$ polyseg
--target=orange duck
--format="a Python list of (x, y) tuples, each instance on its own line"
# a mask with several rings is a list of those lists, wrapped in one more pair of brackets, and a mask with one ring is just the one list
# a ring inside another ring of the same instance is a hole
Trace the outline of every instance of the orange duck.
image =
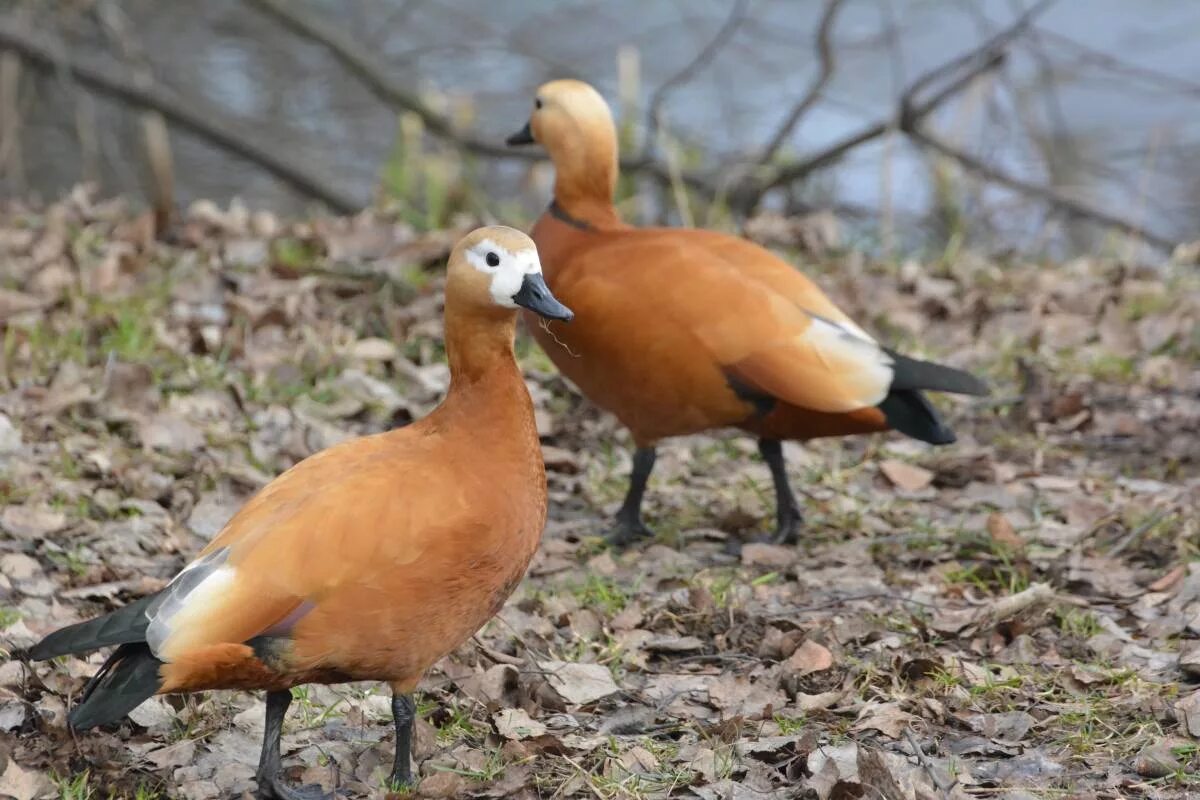
[(786, 477), (781, 441), (894, 430), (933, 444), (948, 444), (956, 439), (920, 390), (986, 394), (984, 382), (956, 369), (908, 358), (882, 346), (846, 315), (808, 278), (767, 250), (740, 238), (706, 230), (632, 227), (621, 222), (612, 202), (618, 171), (617, 139), (609, 106), (591, 86), (575, 80), (555, 80), (538, 88), (529, 124), (506, 141), (510, 145), (541, 144), (555, 167), (554, 198), (532, 229), (551, 290), (578, 313), (578, 322), (564, 331), (531, 324), (534, 335), (555, 364), (593, 403), (612, 412), (631, 431), (636, 447), (630, 486), (609, 539), (620, 544), (650, 533), (641, 518), (640, 507), (660, 439), (730, 426), (752, 433), (772, 474), (777, 504), (776, 541), (793, 542), (803, 519)]
[(433, 413), (411, 426), (342, 443), (303, 460), (270, 483), (241, 508), (214, 540), (162, 591), (110, 614), (51, 633), (29, 652), (36, 661), (117, 645), (68, 717), (77, 730), (116, 721), (153, 694), (218, 689), (265, 689), (267, 708), (264, 741), (257, 776), (260, 795), (275, 798), (309, 798), (313, 791), (288, 787), (280, 777), (280, 736), (293, 685), (367, 680), (389, 682), (397, 736), (392, 784), (411, 783), (410, 742), (415, 707), (411, 694), (428, 666), (472, 636), (501, 606), (520, 581), (538, 545), (546, 515), (546, 482), (531, 401), (512, 353), (518, 305), (550, 319), (567, 321), (573, 314), (547, 291), (533, 241), (516, 229), (493, 227), (476, 230), (458, 243), (450, 257), (446, 283), (445, 335), (452, 380), (447, 396)]

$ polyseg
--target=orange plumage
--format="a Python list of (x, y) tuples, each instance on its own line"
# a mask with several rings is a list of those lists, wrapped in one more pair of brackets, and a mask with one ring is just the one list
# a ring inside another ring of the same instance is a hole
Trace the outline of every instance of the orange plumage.
[(779, 540), (792, 540), (801, 518), (787, 481), (779, 441), (897, 429), (935, 444), (954, 440), (919, 389), (982, 393), (982, 383), (958, 370), (905, 358), (880, 346), (804, 275), (768, 251), (743, 239), (707, 230), (631, 227), (621, 222), (611, 202), (618, 170), (615, 128), (606, 103), (589, 85), (564, 79), (540, 86), (529, 126), (509, 139), (510, 144), (540, 143), (547, 149), (556, 169), (553, 203), (532, 228), (551, 289), (578, 313), (580, 322), (564, 330), (530, 327), (548, 356), (594, 403), (614, 413), (631, 432), (638, 449), (630, 489), (612, 537), (621, 542), (649, 533), (639, 517), (641, 496), (654, 459), (654, 447), (662, 438), (733, 426), (757, 435), (776, 484)]
[(512, 351), (517, 304), (560, 320), (571, 314), (546, 291), (533, 242), (515, 230), (497, 227), (478, 230), (461, 241), (451, 256), (446, 283), (445, 331), (452, 380), (446, 399), (432, 414), (408, 427), (342, 443), (301, 461), (255, 495), (186, 569), (158, 595), (101, 618), (53, 633), (30, 651), (38, 659), (114, 644), (121, 645), (88, 687), (70, 719), (79, 728), (116, 720), (153, 693), (230, 688), (268, 690), (267, 736), (257, 779), (264, 796), (299, 796), (279, 781), (279, 731), (291, 687), (301, 683), (382, 680), (392, 685), (397, 722), (397, 749), (393, 780), (402, 784), (410, 779), (408, 745), (413, 709), (410, 693), (430, 665), (474, 634), (500, 607), (522, 577), (538, 545), (546, 514), (546, 484), (532, 405)]

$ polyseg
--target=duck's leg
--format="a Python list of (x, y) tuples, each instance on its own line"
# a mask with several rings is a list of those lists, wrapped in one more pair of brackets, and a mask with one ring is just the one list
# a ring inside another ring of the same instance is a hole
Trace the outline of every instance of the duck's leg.
[(393, 691), (392, 703), (395, 729), (395, 744), (394, 767), (389, 780), (392, 791), (413, 785), (411, 765), (411, 744), (416, 705), (412, 695)]
[(759, 451), (770, 470), (772, 476), (776, 498), (776, 508), (777, 524), (776, 531), (771, 541), (778, 544), (792, 544), (797, 541), (803, 518), (796, 499), (789, 484), (781, 441), (774, 439), (760, 439), (758, 443)]
[(269, 800), (328, 800), (335, 795), (325, 793), (319, 786), (290, 787), (281, 778), (281, 737), (284, 718), (292, 699), (290, 690), (266, 692), (266, 712), (263, 744), (256, 776), (259, 797)]
[(656, 449), (652, 447), (638, 447), (633, 456), (633, 464), (628, 491), (623, 503), (616, 516), (616, 524), (608, 535), (609, 542), (618, 546), (626, 545), (640, 538), (651, 537), (653, 533), (642, 520), (641, 507), (647, 483), (654, 466), (656, 458)]

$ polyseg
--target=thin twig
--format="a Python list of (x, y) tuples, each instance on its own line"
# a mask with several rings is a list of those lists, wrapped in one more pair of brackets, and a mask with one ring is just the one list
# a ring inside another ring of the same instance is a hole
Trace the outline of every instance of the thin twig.
[(990, 181), (1044, 202), (1069, 216), (1093, 222), (1142, 239), (1158, 248), (1171, 253), (1178, 243), (1164, 236), (1145, 230), (1142, 226), (1108, 212), (1090, 206), (1065, 195), (1048, 186), (1035, 183), (1017, 177), (985, 163), (971, 154), (957, 148), (918, 127), (904, 128), (909, 137), (919, 144), (957, 162), (961, 167)]
[(942, 794), (944, 798), (948, 798), (955, 783), (947, 785), (930, 760), (913, 734), (911, 728), (905, 728), (905, 736), (910, 745), (919, 764), (929, 777), (936, 787)]
[(1122, 552), (1133, 542), (1140, 538), (1169, 515), (1167, 511), (1160, 509), (1154, 512), (1149, 518), (1129, 532), (1110, 549), (1107, 556), (1113, 558)]
[(745, 19), (749, 0), (736, 0), (731, 9), (729, 15), (713, 37), (692, 60), (656, 88), (652, 94), (646, 110), (643, 158), (647, 160), (651, 158), (658, 143), (658, 131), (661, 119), (661, 110), (670, 92), (689, 81), (704, 67), (714, 59)]
[(13, 190), (18, 193), (25, 191), (24, 165), (20, 137), (22, 122), (20, 103), (21, 61), (16, 52), (5, 51), (0, 54), (0, 177), (7, 175), (11, 178)]
[[(295, 33), (324, 48), (382, 102), (395, 110), (410, 112), (419, 118), (429, 134), (467, 153), (494, 158), (525, 161), (541, 161), (545, 156), (537, 151), (510, 148), (456, 129), (449, 119), (437, 113), (417, 95), (391, 76), (384, 64), (369, 55), (360, 41), (347, 32), (283, 0), (245, 0), (249, 4), (270, 15)], [(669, 186), (671, 180), (665, 165), (649, 159), (638, 158), (621, 160), (622, 171), (648, 174), (664, 186)], [(709, 199), (716, 191), (704, 178), (686, 172), (680, 178), (689, 188)]]
[[(895, 127), (913, 126), (947, 101), (972, 85), (976, 78), (996, 68), (1002, 63), (1010, 43), (1021, 35), (1039, 14), (1044, 12), (1054, 0), (1041, 0), (1006, 28), (975, 49), (948, 61), (924, 73), (911, 83), (902, 95), (897, 108), (888, 118), (877, 121), (835, 142), (823, 150), (800, 161), (782, 167), (750, 189), (743, 191), (734, 204), (740, 210), (746, 213), (752, 212), (766, 193), (804, 177), (816, 170), (836, 162), (856, 147), (880, 137)], [(917, 101), (918, 96), (927, 88), (957, 72), (962, 73), (926, 100)]]
[(197, 97), (184, 97), (155, 82), (139, 84), (127, 71), (113, 69), (107, 65), (69, 50), (55, 37), (19, 27), (7, 20), (0, 20), (0, 47), (20, 53), (30, 65), (44, 71), (54, 72), (60, 65), (81, 83), (133, 105), (161, 112), (165, 118), (222, 149), (256, 164), (303, 195), (323, 202), (335, 211), (348, 214), (360, 210), (364, 203), (355, 197), (334, 188), (330, 179), (311, 172), (308, 167), (283, 155), (277, 143), (264, 141), (241, 124)]
[(755, 161), (755, 166), (762, 166), (770, 162), (778, 151), (791, 135), (796, 126), (806, 113), (819, 101), (826, 86), (832, 78), (836, 65), (831, 39), (833, 25), (843, 0), (827, 0), (817, 30), (814, 45), (817, 52), (819, 64), (817, 73), (805, 94), (795, 105), (766, 144)]

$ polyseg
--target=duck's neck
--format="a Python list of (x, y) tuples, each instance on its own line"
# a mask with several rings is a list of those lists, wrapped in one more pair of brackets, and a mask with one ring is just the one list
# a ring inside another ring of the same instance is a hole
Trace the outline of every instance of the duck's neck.
[(497, 308), (489, 313), (475, 309), (465, 312), (451, 302), (447, 304), (445, 315), (445, 339), (450, 372), (450, 387), (441, 408), (446, 412), (471, 407), (471, 416), (488, 418), (495, 425), (508, 423), (532, 426), (532, 405), (516, 362), (513, 347), (516, 319), (514, 312)]
[(496, 372), (517, 372), (513, 350), (516, 316), (512, 311), (499, 308), (483, 310), (477, 308), (461, 309), (449, 298), (445, 310), (445, 342), (450, 370), (452, 391), (456, 385), (464, 387)]
[(607, 126), (594, 125), (589, 129), (580, 129), (577, 134), (564, 140), (554, 153), (555, 180), (553, 205), (564, 218), (597, 228), (611, 227), (621, 224), (612, 201), (615, 192), (618, 173), (618, 153), (615, 131), (610, 120)]

